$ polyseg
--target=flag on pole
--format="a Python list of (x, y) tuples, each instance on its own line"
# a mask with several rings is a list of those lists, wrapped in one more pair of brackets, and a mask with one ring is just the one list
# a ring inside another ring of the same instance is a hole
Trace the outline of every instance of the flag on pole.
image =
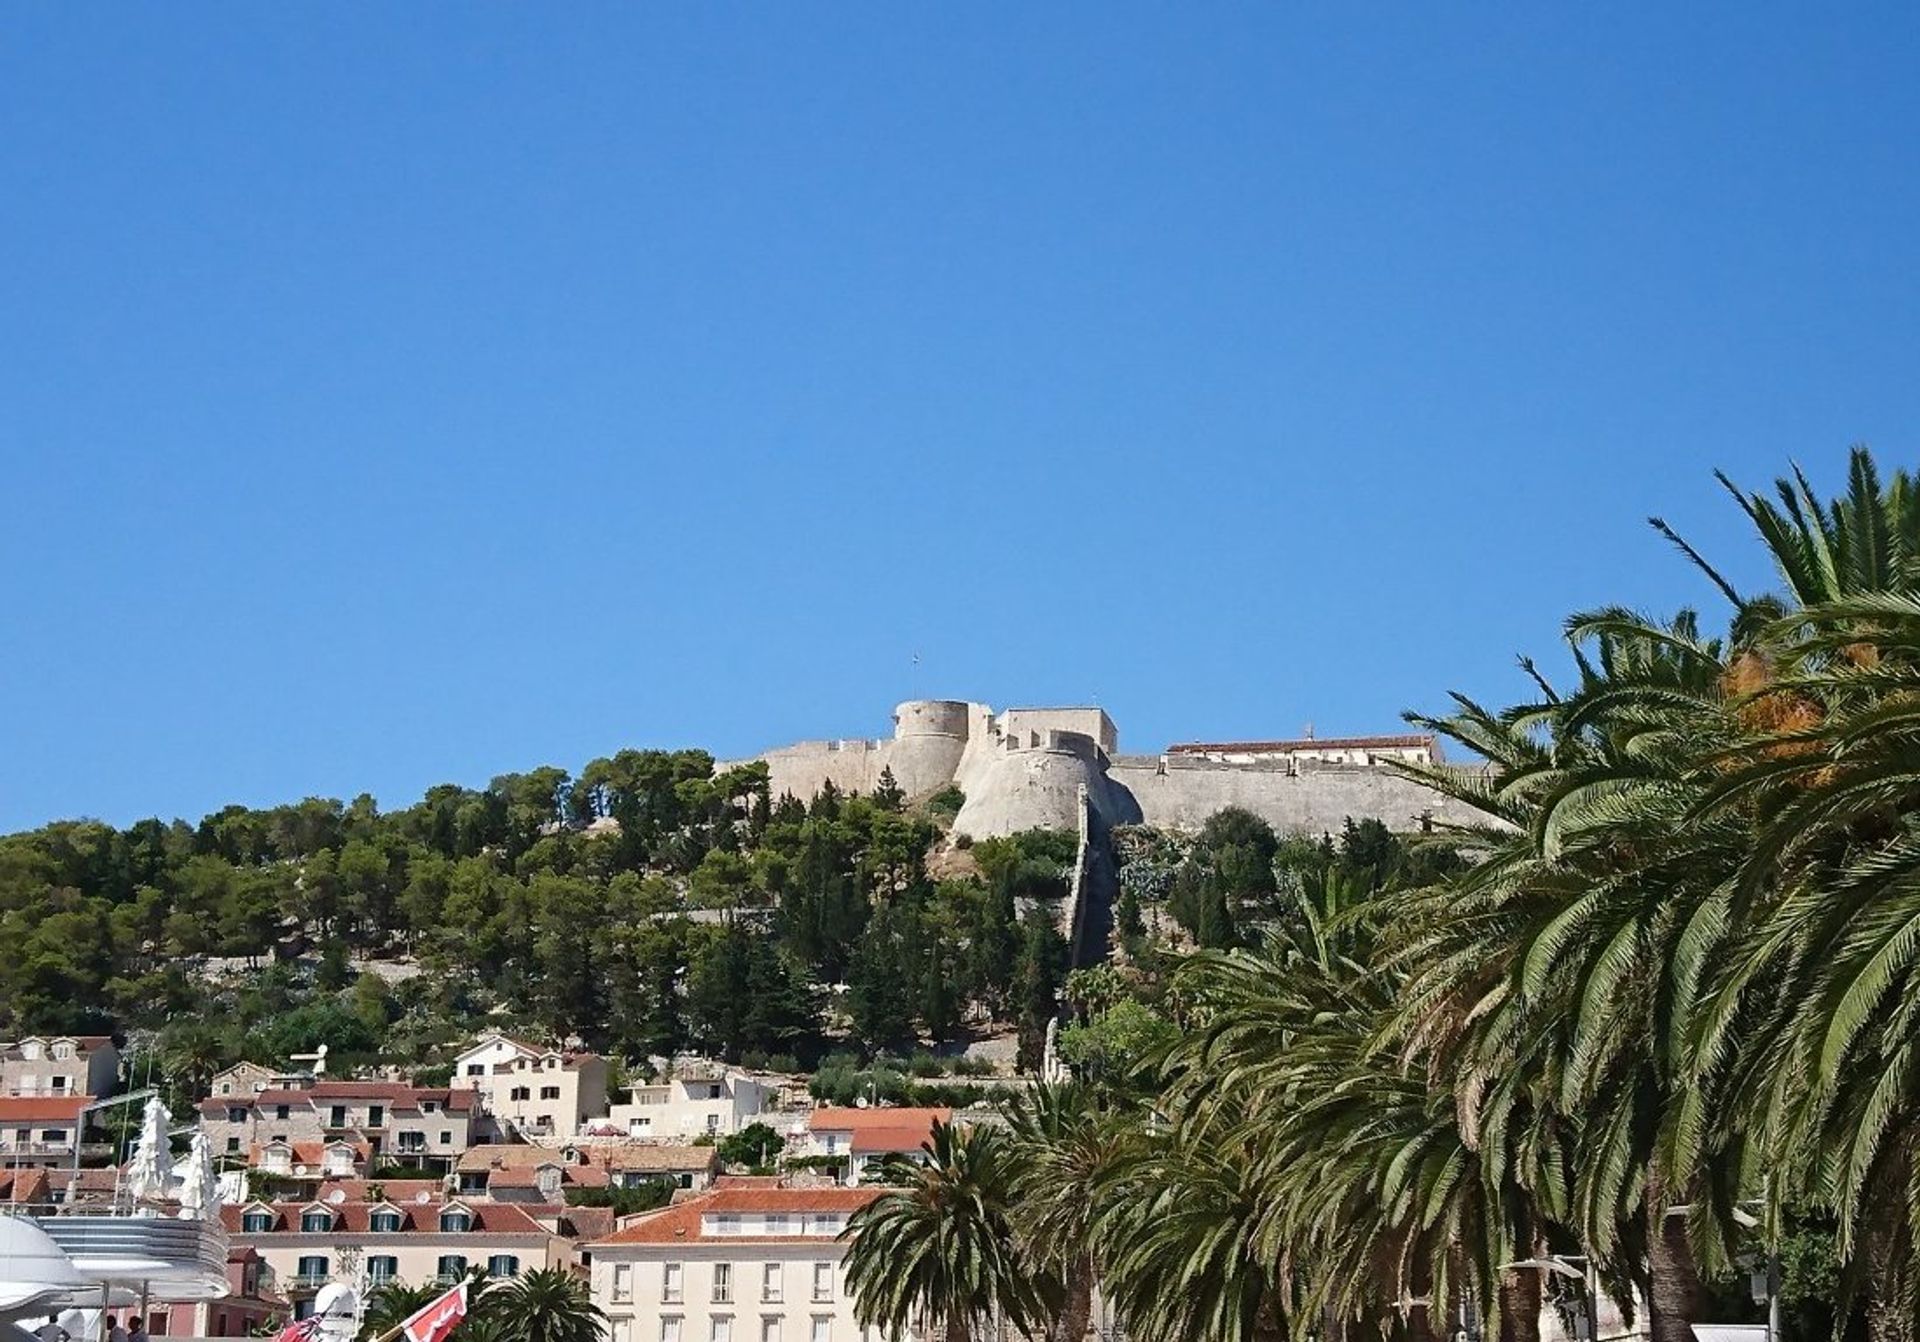
[(290, 1321), (274, 1338), (272, 1342), (310, 1342), (315, 1336), (321, 1321), (320, 1316), (316, 1315), (303, 1319)]
[(466, 1316), (468, 1283), (462, 1282), (415, 1313), (401, 1324), (399, 1331), (407, 1342), (443, 1342)]

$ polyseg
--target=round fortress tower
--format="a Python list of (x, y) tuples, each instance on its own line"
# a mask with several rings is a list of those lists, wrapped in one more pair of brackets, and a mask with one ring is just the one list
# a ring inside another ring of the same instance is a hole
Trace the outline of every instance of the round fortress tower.
[(1025, 828), (1077, 829), (1079, 822), (1079, 792), (1084, 786), (1095, 809), (1106, 812), (1108, 804), (1099, 743), (1085, 733), (1066, 730), (1046, 730), (1037, 741), (1024, 742), (1009, 736), (996, 742), (984, 762), (973, 770), (962, 809), (955, 820), (954, 831), (978, 838), (1003, 836)]
[(971, 706), (964, 701), (918, 700), (900, 703), (894, 711), (895, 733), (887, 753), (887, 762), (899, 787), (910, 798), (921, 797), (953, 782), (967, 744)]

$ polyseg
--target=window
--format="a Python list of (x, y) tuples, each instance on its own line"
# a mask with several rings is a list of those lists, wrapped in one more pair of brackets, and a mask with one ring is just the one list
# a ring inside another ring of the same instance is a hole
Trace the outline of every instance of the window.
[(714, 1303), (732, 1303), (732, 1286), (731, 1263), (715, 1263), (713, 1270), (713, 1278), (712, 1299)]
[(777, 1316), (764, 1316), (762, 1320), (761, 1333), (761, 1342), (779, 1342), (781, 1319)]
[(682, 1299), (683, 1266), (679, 1263), (668, 1263), (663, 1265), (662, 1300), (666, 1303), (679, 1303)]
[(229, 1153), (239, 1152), (241, 1144), (240, 1138), (236, 1136), (227, 1138), (226, 1150)]
[(442, 1232), (453, 1233), (461, 1233), (471, 1230), (471, 1214), (464, 1209), (458, 1208), (450, 1208), (442, 1212), (439, 1221), (439, 1227)]
[(343, 1105), (335, 1105), (330, 1107), (329, 1126), (338, 1128), (347, 1126), (347, 1108)]
[(530, 1089), (524, 1085), (511, 1088), (509, 1096), (510, 1101), (527, 1101), (530, 1097)]
[(644, 1135), (650, 1133), (652, 1125), (652, 1116), (642, 1116), (631, 1119), (629, 1125), (631, 1135)]
[(633, 1265), (626, 1263), (617, 1263), (612, 1268), (612, 1300), (618, 1304), (632, 1301), (633, 1275)]
[(226, 1112), (227, 1121), (233, 1123), (244, 1123), (247, 1118), (247, 1110), (242, 1107), (229, 1106)]
[(307, 1284), (316, 1284), (328, 1276), (329, 1262), (325, 1256), (311, 1255), (298, 1258), (297, 1273), (300, 1282)]
[(469, 1076), (479, 1076), (484, 1075), (485, 1069), (483, 1064), (477, 1063), (471, 1063), (466, 1066), (465, 1070), (465, 1074)]
[(716, 1218), (716, 1234), (723, 1236), (735, 1236), (739, 1234), (741, 1229), (741, 1217), (736, 1214), (721, 1213)]
[(711, 1135), (719, 1133), (720, 1123), (720, 1116), (716, 1114), (710, 1114), (706, 1116), (706, 1132)]
[(831, 1342), (831, 1329), (832, 1321), (830, 1316), (813, 1316), (811, 1322), (810, 1342)]
[(242, 1216), (242, 1231), (248, 1233), (264, 1233), (270, 1230), (274, 1218), (271, 1212), (262, 1210), (250, 1210)]
[(520, 1263), (517, 1255), (492, 1255), (488, 1261), (488, 1272), (497, 1277), (510, 1277), (518, 1275)]
[(792, 1233), (789, 1227), (789, 1217), (784, 1213), (768, 1214), (766, 1218), (766, 1228), (765, 1233), (770, 1236), (785, 1236)]
[(432, 1100), (424, 1100), (420, 1102), (420, 1107), (423, 1114), (431, 1114), (437, 1111), (437, 1102)]
[(439, 1143), (442, 1145), (451, 1145), (452, 1141), (452, 1132), (442, 1130), (439, 1135)]
[(666, 1316), (661, 1319), (661, 1342), (681, 1342), (681, 1318), (677, 1316)]
[(710, 1342), (731, 1342), (731, 1327), (732, 1321), (730, 1316), (721, 1315), (712, 1317), (710, 1329)]
[(465, 1276), (467, 1271), (467, 1260), (464, 1255), (441, 1255), (438, 1260), (438, 1274), (443, 1280), (452, 1281)]
[(276, 1120), (281, 1121), (287, 1121), (290, 1117), (290, 1106), (282, 1104), (276, 1106), (275, 1113)]
[(774, 1262), (768, 1262), (763, 1265), (762, 1301), (770, 1303), (779, 1303), (782, 1298), (781, 1264)]
[(223, 1082), (219, 1085), (217, 1093), (223, 1096), (232, 1094), (232, 1087), (230, 1082)]
[(560, 1088), (557, 1086), (543, 1086), (540, 1091), (540, 1098), (544, 1101), (560, 1099)]
[(71, 1043), (63, 1042), (55, 1045), (53, 1049), (53, 1057), (57, 1060), (70, 1060), (74, 1055), (74, 1049)]
[(397, 1258), (389, 1255), (375, 1255), (367, 1258), (367, 1271), (369, 1280), (373, 1282), (387, 1282), (393, 1280), (397, 1272)]
[(65, 1075), (56, 1075), (51, 1078), (52, 1091), (56, 1094), (62, 1094), (67, 1091), (70, 1079)]
[(400, 1231), (402, 1226), (402, 1217), (400, 1211), (393, 1209), (381, 1209), (372, 1213), (369, 1222), (369, 1229), (375, 1233), (395, 1233)]
[(369, 1107), (367, 1123), (368, 1127), (377, 1128), (384, 1125), (385, 1113), (384, 1105), (374, 1105)]
[(812, 1289), (812, 1299), (817, 1302), (831, 1301), (833, 1297), (833, 1264), (829, 1262), (815, 1262), (813, 1266)]
[(333, 1230), (334, 1218), (330, 1210), (314, 1209), (303, 1213), (301, 1220), (301, 1233), (329, 1233)]

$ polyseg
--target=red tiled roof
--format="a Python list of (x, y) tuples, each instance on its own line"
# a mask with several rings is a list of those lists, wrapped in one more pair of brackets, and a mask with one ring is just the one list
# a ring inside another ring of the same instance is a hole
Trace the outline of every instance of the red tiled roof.
[(1292, 739), (1282, 740), (1174, 744), (1167, 748), (1167, 754), (1204, 753), (1261, 753), (1280, 754), (1323, 749), (1377, 749), (1431, 747), (1436, 743), (1432, 734), (1388, 735)]
[[(700, 1228), (703, 1216), (718, 1214), (814, 1213), (843, 1214), (857, 1211), (889, 1190), (876, 1187), (746, 1187), (724, 1182), (701, 1195), (641, 1217), (601, 1241), (601, 1245), (678, 1243), (701, 1238)], [(730, 1235), (728, 1241), (823, 1240), (818, 1236), (778, 1236)]]
[(91, 1102), (91, 1097), (79, 1096), (75, 1097), (0, 1097), (0, 1124), (11, 1122), (74, 1121)]
[(50, 1182), (49, 1172), (43, 1168), (0, 1171), (0, 1203), (23, 1204), (50, 1202)]
[[(459, 1205), (469, 1208), (473, 1218), (471, 1229), (464, 1232), (441, 1232), (438, 1219), (445, 1204), (418, 1205), (404, 1202), (349, 1202), (338, 1206), (322, 1205), (335, 1219), (330, 1234), (398, 1233), (432, 1235), (446, 1234), (485, 1235), (541, 1235), (546, 1233), (522, 1208), (509, 1204), (461, 1201)], [(298, 1233), (302, 1213), (315, 1208), (314, 1202), (282, 1202), (269, 1205), (275, 1219), (267, 1232), (241, 1232), (242, 1216), (254, 1203), (221, 1207), (222, 1220), (230, 1234)], [(401, 1214), (400, 1232), (371, 1232), (370, 1219), (375, 1209), (388, 1205)]]
[(370, 1189), (380, 1188), (389, 1202), (413, 1204), (420, 1193), (429, 1194), (429, 1203), (437, 1203), (447, 1199), (444, 1183), (438, 1179), (404, 1179), (370, 1180), (356, 1179), (327, 1179), (318, 1185), (316, 1199), (324, 1203), (337, 1191), (349, 1201), (379, 1201), (371, 1197)]
[(718, 1164), (717, 1150), (710, 1146), (666, 1145), (653, 1146), (633, 1145), (595, 1151), (590, 1158), (592, 1163), (623, 1172), (676, 1172), (710, 1170)]
[(253, 1146), (249, 1154), (249, 1164), (258, 1167), (268, 1146), (280, 1145), (289, 1148), (292, 1164), (310, 1166), (316, 1174), (324, 1163), (328, 1148), (341, 1145), (351, 1148), (357, 1162), (363, 1162), (371, 1156), (371, 1147), (364, 1140), (344, 1138), (330, 1141), (307, 1141), (291, 1142), (280, 1139)]
[[(488, 1180), (488, 1188), (537, 1188), (540, 1166), (503, 1168), (491, 1171)], [(590, 1166), (563, 1166), (561, 1168), (562, 1184), (580, 1187), (605, 1187), (610, 1180), (606, 1169)]]
[(862, 1154), (879, 1154), (917, 1151), (931, 1139), (931, 1124), (903, 1124), (897, 1125), (867, 1127), (853, 1130), (850, 1145), (852, 1152)]
[(879, 1106), (868, 1108), (821, 1106), (808, 1113), (808, 1126), (812, 1132), (833, 1131), (859, 1132), (864, 1129), (895, 1128), (911, 1125), (929, 1131), (934, 1122), (951, 1123), (953, 1110), (944, 1107), (928, 1108)]

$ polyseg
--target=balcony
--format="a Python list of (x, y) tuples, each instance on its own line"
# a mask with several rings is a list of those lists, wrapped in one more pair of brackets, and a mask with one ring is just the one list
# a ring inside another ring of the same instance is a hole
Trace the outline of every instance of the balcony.
[(297, 1273), (290, 1280), (290, 1288), (297, 1291), (317, 1291), (331, 1280), (331, 1273)]

